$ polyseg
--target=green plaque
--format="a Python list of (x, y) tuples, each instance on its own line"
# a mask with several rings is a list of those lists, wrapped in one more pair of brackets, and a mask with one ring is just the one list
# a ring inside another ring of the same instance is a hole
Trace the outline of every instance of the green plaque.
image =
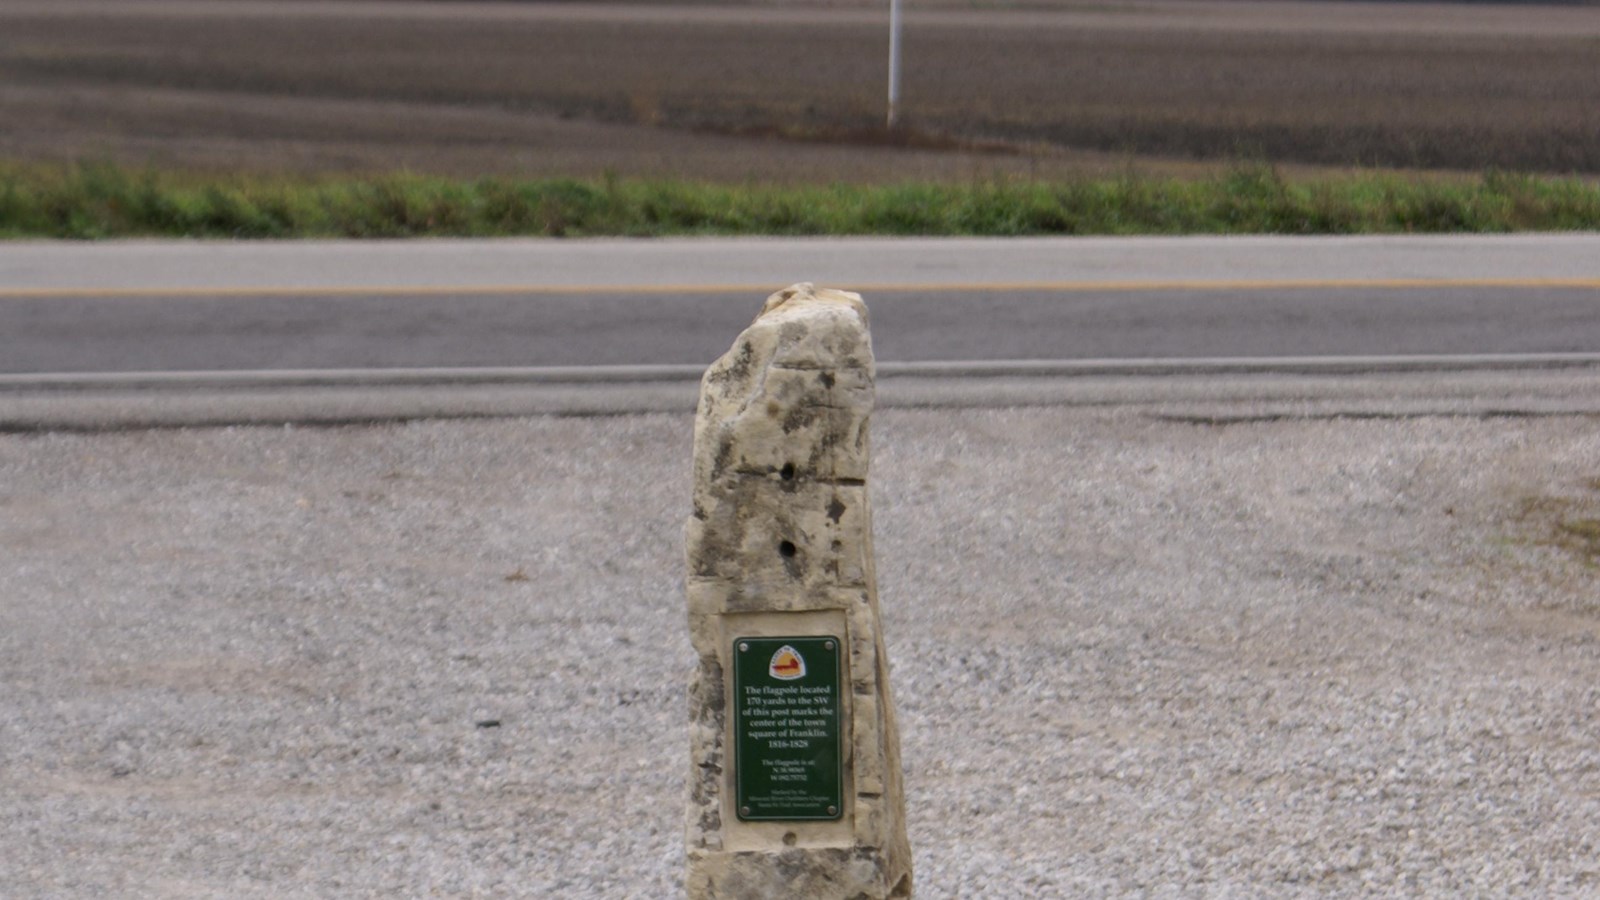
[(840, 639), (829, 636), (737, 638), (733, 644), (733, 687), (736, 799), (736, 810), (739, 820), (834, 820), (843, 814), (840, 689)]

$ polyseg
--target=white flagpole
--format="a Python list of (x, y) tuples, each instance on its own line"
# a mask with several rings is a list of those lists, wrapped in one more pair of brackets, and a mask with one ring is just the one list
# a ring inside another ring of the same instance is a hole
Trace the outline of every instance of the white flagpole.
[(890, 34), (887, 127), (891, 129), (896, 126), (898, 118), (898, 108), (900, 89), (900, 41), (901, 33), (900, 0), (890, 0)]

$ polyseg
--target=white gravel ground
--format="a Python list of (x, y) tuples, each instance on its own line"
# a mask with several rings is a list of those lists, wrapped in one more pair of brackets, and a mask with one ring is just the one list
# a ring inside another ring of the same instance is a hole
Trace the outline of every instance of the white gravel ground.
[[(1591, 416), (1308, 419), (1195, 425), (1127, 409), (883, 410), (874, 425), (879, 580), (903, 734), (919, 897), (1600, 895), (1600, 571), (1577, 530), (1600, 515), (1600, 419)], [(0, 436), (0, 895), (7, 897), (670, 897), (679, 894), (686, 669), (680, 528), (689, 504), (690, 416), (642, 415), (308, 429), (242, 428)]]

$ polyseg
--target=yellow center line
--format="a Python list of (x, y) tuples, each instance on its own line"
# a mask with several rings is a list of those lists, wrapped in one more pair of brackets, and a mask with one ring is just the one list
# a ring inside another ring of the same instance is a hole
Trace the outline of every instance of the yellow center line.
[[(40, 298), (45, 299), (318, 297), (577, 296), (614, 295), (670, 296), (724, 294), (763, 296), (777, 289), (772, 283), (756, 284), (613, 284), (433, 285), (282, 286), (278, 287), (197, 286), (118, 288), (104, 287), (0, 288), (0, 299)], [(1111, 293), (1371, 289), (1376, 290), (1458, 289), (1549, 289), (1556, 288), (1600, 290), (1600, 278), (1353, 278), (1327, 279), (1158, 280), (833, 283), (829, 285), (864, 293)]]

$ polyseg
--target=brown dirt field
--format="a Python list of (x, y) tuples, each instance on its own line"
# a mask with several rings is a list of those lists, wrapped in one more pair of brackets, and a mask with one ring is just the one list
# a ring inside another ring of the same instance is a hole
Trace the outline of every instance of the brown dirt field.
[(911, 136), (882, 133), (887, 16), (860, 3), (710, 6), (449, 2), (409, 0), (0, 0), (0, 158), (43, 160), (104, 159), (182, 168), (317, 171), (394, 169), (453, 174), (594, 175), (606, 172), (728, 180), (827, 180), (969, 179), (1001, 174), (1052, 176), (1138, 170), (1190, 172), (1241, 160), (1301, 166), (1600, 173), (1600, 7), (1156, 0), (1109, 5), (1054, 0), (976, 10), (958, 0), (907, 0), (903, 103)]

